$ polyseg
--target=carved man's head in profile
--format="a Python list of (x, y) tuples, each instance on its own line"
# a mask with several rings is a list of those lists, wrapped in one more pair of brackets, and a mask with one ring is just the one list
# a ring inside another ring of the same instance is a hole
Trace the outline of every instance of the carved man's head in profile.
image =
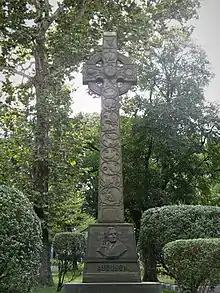
[(108, 240), (110, 243), (114, 243), (117, 242), (117, 232), (115, 228), (113, 227), (108, 227), (108, 231), (107, 236)]

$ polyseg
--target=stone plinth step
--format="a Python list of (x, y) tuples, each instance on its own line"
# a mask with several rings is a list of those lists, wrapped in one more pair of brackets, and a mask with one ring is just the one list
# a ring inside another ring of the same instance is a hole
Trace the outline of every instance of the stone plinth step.
[(64, 287), (64, 293), (161, 293), (162, 291), (162, 285), (161, 283), (153, 282), (141, 282), (139, 283), (66, 283)]

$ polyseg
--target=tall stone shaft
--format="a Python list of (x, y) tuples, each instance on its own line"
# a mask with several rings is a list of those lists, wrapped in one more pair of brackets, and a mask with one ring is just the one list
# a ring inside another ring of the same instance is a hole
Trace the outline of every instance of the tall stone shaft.
[(104, 36), (102, 61), (103, 60), (104, 73), (107, 78), (103, 79), (103, 84), (101, 96), (101, 126), (100, 149), (99, 183), (98, 210), (98, 218), (99, 222), (124, 222), (123, 188), (122, 165), (121, 147), (120, 138), (120, 128), (119, 105), (119, 92), (117, 86), (117, 82), (115, 78), (117, 65), (117, 45), (115, 35), (111, 36)]

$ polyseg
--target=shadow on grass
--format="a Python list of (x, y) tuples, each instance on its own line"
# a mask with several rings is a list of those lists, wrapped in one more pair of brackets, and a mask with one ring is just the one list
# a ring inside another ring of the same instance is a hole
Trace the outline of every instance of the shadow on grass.
[(56, 288), (54, 287), (55, 288), (50, 287), (47, 287), (43, 288), (39, 287), (33, 292), (36, 293), (55, 293), (56, 292)]
[[(56, 293), (57, 291), (56, 292), (58, 278), (57, 277), (57, 276), (53, 274), (54, 279), (54, 283), (55, 283), (54, 287), (39, 287), (32, 293)], [(75, 278), (73, 282), (80, 282), (82, 281), (82, 277), (80, 276), (76, 278)], [(65, 280), (65, 282), (68, 282), (68, 280)], [(63, 291), (64, 290), (60, 291), (63, 292)]]
[[(56, 291), (58, 280), (57, 271), (53, 269), (52, 271), (53, 273), (54, 285), (55, 283), (54, 287), (49, 287), (41, 288), (43, 287), (39, 287), (32, 293), (54, 293), (58, 292)], [(158, 278), (160, 282), (168, 283), (173, 284), (175, 283), (174, 280), (166, 276), (159, 275)], [(80, 276), (76, 278), (71, 282), (75, 283), (82, 282), (82, 276)], [(168, 289), (164, 289), (163, 292), (164, 293), (175, 293), (177, 292), (166, 290)], [(68, 282), (68, 278), (69, 276), (67, 274), (67, 278), (66, 278), (64, 283)], [(63, 290), (60, 292), (63, 293)]]

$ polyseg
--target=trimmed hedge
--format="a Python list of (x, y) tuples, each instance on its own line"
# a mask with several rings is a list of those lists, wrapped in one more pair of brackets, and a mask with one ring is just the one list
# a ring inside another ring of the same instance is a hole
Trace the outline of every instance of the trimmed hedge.
[(164, 258), (170, 272), (174, 275), (178, 285), (185, 291), (196, 292), (200, 286), (216, 285), (220, 283), (220, 238), (211, 238), (209, 239), (201, 239), (179, 240), (174, 241), (166, 244), (163, 250), (164, 252)]
[(53, 246), (57, 256), (56, 257), (57, 259), (62, 260), (74, 261), (77, 260), (84, 255), (85, 250), (86, 246), (86, 242), (85, 235), (77, 232), (63, 232), (55, 234), (53, 241)]
[(58, 261), (58, 280), (57, 291), (61, 291), (61, 290), (63, 286), (65, 277), (67, 273), (68, 272), (72, 272), (73, 278), (72, 276), (71, 280), (75, 277), (77, 277), (76, 273), (80, 274), (77, 263), (79, 261), (83, 258), (85, 252), (86, 246), (86, 239), (84, 234), (76, 232), (60, 232), (62, 233), (57, 233), (54, 237), (53, 242), (53, 246), (56, 254), (56, 258)]
[(210, 238), (220, 238), (220, 207), (206, 206), (178, 205), (174, 205), (172, 206), (166, 206), (158, 208), (153, 208), (145, 211), (142, 217), (139, 241), (139, 248), (141, 253), (145, 271), (150, 273), (150, 270), (156, 270), (156, 261), (160, 263), (163, 261), (162, 254), (162, 248), (169, 242), (181, 239)]
[(41, 230), (40, 221), (36, 215), (29, 200), (22, 193), (15, 189), (4, 186), (0, 186), (0, 214), (1, 212), (0, 221), (0, 292), (9, 293), (26, 293), (31, 291), (31, 289), (37, 284), (40, 264), (40, 258), (42, 246), (41, 237)]

